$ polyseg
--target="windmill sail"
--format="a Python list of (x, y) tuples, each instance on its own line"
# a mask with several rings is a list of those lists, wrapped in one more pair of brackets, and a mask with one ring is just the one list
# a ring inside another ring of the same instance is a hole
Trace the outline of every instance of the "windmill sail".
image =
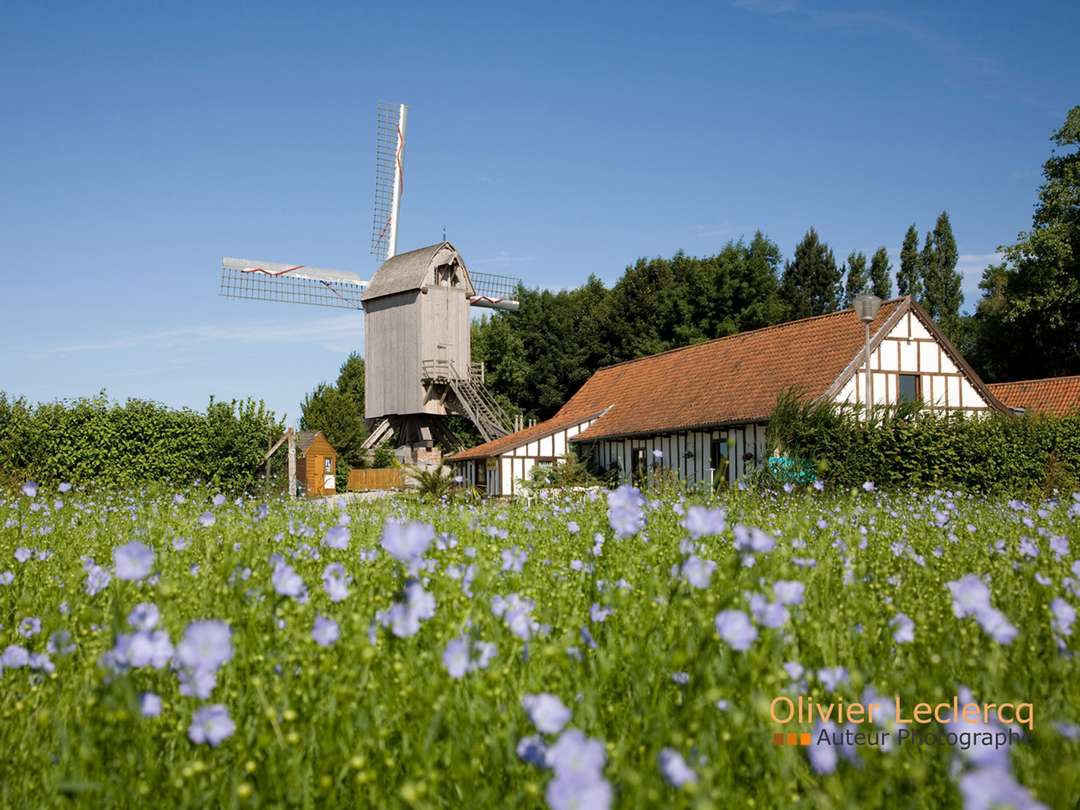
[(351, 309), (361, 309), (361, 296), (368, 283), (356, 274), (346, 271), (226, 257), (222, 261), (220, 294), (225, 297), (305, 304)]
[(398, 215), (403, 188), (403, 162), (407, 113), (408, 108), (403, 104), (380, 103), (377, 108), (375, 195), (371, 253), (382, 261), (396, 256)]
[(470, 271), (468, 276), (472, 282), (475, 293), (469, 300), (471, 305), (477, 307), (515, 311), (519, 309), (517, 291), (521, 284), (521, 279), (514, 277)]

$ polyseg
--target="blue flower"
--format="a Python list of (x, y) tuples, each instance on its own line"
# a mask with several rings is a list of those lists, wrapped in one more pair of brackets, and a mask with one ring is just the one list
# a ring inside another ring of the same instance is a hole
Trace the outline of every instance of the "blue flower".
[(608, 506), (608, 519), (610, 525), (618, 538), (629, 538), (644, 529), (645, 519), (643, 508), (646, 500), (638, 489), (630, 485), (623, 485), (608, 494), (607, 498)]
[(777, 602), (783, 605), (800, 605), (803, 603), (805, 587), (804, 583), (797, 581), (778, 580), (773, 585), (773, 591)]
[(701, 537), (718, 535), (724, 532), (726, 525), (726, 513), (722, 508), (710, 509), (697, 505), (689, 507), (681, 524), (690, 534), (693, 539), (700, 539)]
[(578, 729), (568, 729), (547, 751), (545, 760), (556, 776), (549, 784), (544, 795), (551, 810), (578, 810), (585, 808), (592, 810), (606, 810), (612, 802), (612, 791), (602, 772), (607, 757), (601, 741), (589, 738)]
[(827, 691), (831, 692), (836, 690), (837, 687), (848, 682), (848, 672), (843, 666), (835, 666), (818, 670), (817, 676)]
[(274, 568), (271, 579), (274, 589), (281, 596), (300, 599), (306, 596), (306, 587), (302, 579), (292, 567), (283, 562), (279, 562)]
[(543, 739), (540, 735), (533, 735), (521, 739), (516, 748), (516, 752), (519, 758), (525, 762), (536, 767), (545, 768), (547, 767), (546, 757), (547, 747)]
[(1052, 620), (1052, 628), (1055, 634), (1066, 637), (1070, 636), (1072, 631), (1072, 625), (1076, 618), (1076, 610), (1065, 600), (1059, 597), (1053, 600), (1051, 604)]
[(514, 547), (515, 548), (503, 549), (501, 553), (502, 559), (502, 571), (516, 573), (522, 571), (524, 565), (527, 560), (527, 554), (524, 550)]
[(570, 719), (571, 713), (558, 697), (549, 693), (541, 693), (539, 694), (528, 694), (522, 697), (522, 705), (530, 717), (537, 730), (546, 734), (558, 734)]
[(389, 609), (376, 613), (376, 623), (390, 627), (392, 633), (398, 637), (411, 637), (419, 631), (421, 621), (431, 618), (435, 611), (435, 600), (433, 595), (424, 590), (421, 584), (414, 581), (406, 585), (402, 600), (394, 603)]
[(739, 610), (725, 610), (717, 614), (715, 618), (715, 624), (717, 632), (723, 641), (734, 650), (743, 651), (749, 648), (757, 637), (757, 631), (746, 614)]
[(444, 651), (442, 659), (445, 668), (452, 678), (458, 679), (463, 677), (468, 672), (470, 654), (468, 638), (457, 638), (450, 641)]
[(160, 619), (160, 612), (156, 605), (152, 603), (139, 603), (131, 612), (128, 617), (128, 621), (131, 626), (137, 630), (151, 630), (156, 627)]
[(108, 586), (111, 581), (111, 576), (107, 570), (97, 565), (91, 560), (88, 559), (84, 566), (87, 576), (85, 584), (85, 589), (88, 595), (93, 596)]
[(231, 640), (231, 630), (226, 622), (218, 620), (199, 620), (190, 623), (185, 630), (184, 636), (176, 650), (178, 664), (189, 670), (215, 671), (231, 659), (233, 652)]
[(201, 708), (196, 711), (188, 731), (189, 740), (197, 744), (208, 744), (215, 747), (234, 733), (236, 727), (225, 706), (218, 704), (212, 704)]
[(333, 645), (340, 638), (340, 632), (338, 624), (332, 619), (320, 615), (315, 617), (312, 633), (312, 637), (315, 642), (321, 646), (325, 647)]
[(331, 563), (324, 568), (323, 577), (324, 588), (331, 602), (337, 603), (348, 597), (348, 587), (353, 580), (341, 563)]
[(435, 531), (432, 525), (417, 521), (405, 523), (388, 517), (384, 524), (381, 541), (382, 548), (401, 563), (408, 565), (416, 563), (424, 554), (435, 538)]
[(658, 755), (658, 762), (659, 768), (664, 778), (672, 787), (679, 788), (687, 784), (697, 783), (697, 775), (689, 766), (679, 752), (671, 748), (663, 748)]
[(41, 630), (41, 622), (39, 618), (35, 617), (26, 617), (21, 620), (18, 627), (18, 634), (24, 638), (30, 638), (38, 634)]
[(695, 588), (704, 589), (709, 587), (713, 573), (716, 567), (716, 562), (700, 558), (692, 553), (682, 564), (681, 569), (682, 575), (689, 584)]
[(25, 648), (19, 645), (9, 645), (0, 657), (0, 664), (4, 668), (21, 668), (27, 666), (29, 662), (29, 653)]
[(914, 641), (914, 637), (915, 623), (903, 612), (896, 614), (889, 624), (894, 628), (893, 638), (896, 643), (909, 643)]
[(350, 539), (350, 532), (347, 526), (338, 524), (330, 528), (324, 537), (323, 542), (327, 547), (335, 549), (347, 549)]
[(124, 545), (114, 549), (113, 554), (115, 573), (119, 580), (140, 581), (151, 573), (155, 557), (153, 550), (139, 541), (132, 541)]
[(140, 712), (145, 717), (157, 717), (161, 714), (162, 708), (162, 703), (161, 699), (157, 694), (150, 692), (145, 692), (140, 697)]
[(750, 527), (737, 523), (733, 528), (733, 532), (735, 540), (735, 548), (741, 551), (756, 552), (769, 552), (775, 547), (775, 539), (764, 531), (756, 527)]
[(22, 485), (21, 490), (24, 495), (29, 498), (34, 498), (38, 491), (38, 484), (33, 481), (27, 481)]
[[(836, 725), (830, 721), (823, 721), (819, 720), (815, 725), (811, 733), (811, 742), (807, 749), (807, 756), (813, 770), (820, 775), (832, 774), (836, 769), (838, 761), (838, 754), (831, 741), (831, 735), (837, 731)], [(825, 735), (823, 740), (823, 731)]]

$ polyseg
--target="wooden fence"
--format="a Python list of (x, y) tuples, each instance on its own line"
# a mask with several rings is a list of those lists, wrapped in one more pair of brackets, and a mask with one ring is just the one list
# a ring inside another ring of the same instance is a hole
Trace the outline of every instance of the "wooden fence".
[(401, 469), (395, 468), (384, 468), (382, 469), (351, 469), (348, 476), (347, 491), (361, 491), (403, 489), (403, 478)]

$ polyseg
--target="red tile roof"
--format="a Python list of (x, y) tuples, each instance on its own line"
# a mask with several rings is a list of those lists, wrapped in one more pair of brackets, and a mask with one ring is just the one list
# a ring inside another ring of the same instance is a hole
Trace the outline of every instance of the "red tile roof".
[[(779, 394), (793, 386), (812, 399), (822, 396), (857, 359), (864, 344), (864, 327), (851, 309), (750, 331), (608, 367), (597, 372), (573, 398), (586, 397), (592, 402), (607, 399), (613, 408), (577, 438), (584, 440), (640, 434), (686, 430), (697, 427), (766, 421), (774, 411)], [(907, 299), (885, 301), (870, 329), (874, 336)]]
[[(491, 456), (520, 446), (527, 441), (606, 412), (572, 441), (680, 431), (694, 428), (768, 421), (782, 392), (794, 386), (813, 400), (835, 389), (860, 362), (865, 338), (861, 322), (850, 309), (745, 332), (599, 369), (551, 420), (453, 456), (452, 461)], [(979, 391), (996, 407), (991, 395), (947, 340), (939, 334), (927, 315), (907, 297), (885, 301), (871, 327), (872, 343), (882, 337), (901, 315), (912, 310), (932, 329)]]
[(454, 454), (448, 457), (448, 461), (462, 461), (485, 458), (498, 455), (544, 437), (585, 422), (597, 416), (603, 411), (603, 407), (590, 411), (568, 410), (569, 402), (554, 417), (521, 430)]
[(1080, 375), (1029, 380), (990, 384), (988, 387), (997, 398), (1010, 408), (1021, 408), (1027, 411), (1050, 413), (1060, 415), (1073, 411), (1080, 410)]

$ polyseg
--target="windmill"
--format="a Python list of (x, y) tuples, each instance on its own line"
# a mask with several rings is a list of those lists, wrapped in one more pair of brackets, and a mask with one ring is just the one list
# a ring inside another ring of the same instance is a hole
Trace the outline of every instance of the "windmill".
[(510, 432), (510, 420), (485, 386), (483, 366), (471, 362), (470, 309), (476, 307), (517, 311), (517, 278), (471, 272), (453, 244), (443, 241), (404, 253), (397, 253), (399, 207), (404, 188), (403, 164), (407, 106), (382, 104), (377, 107), (375, 199), (371, 252), (382, 262), (369, 281), (352, 272), (293, 264), (226, 257), (222, 260), (220, 294), (227, 297), (360, 310), (364, 311), (365, 415), (370, 433), (364, 449), (371, 449), (397, 435), (398, 455), (406, 461), (431, 460), (433, 443), (447, 434), (446, 419), (456, 414), (468, 418), (487, 441)]

